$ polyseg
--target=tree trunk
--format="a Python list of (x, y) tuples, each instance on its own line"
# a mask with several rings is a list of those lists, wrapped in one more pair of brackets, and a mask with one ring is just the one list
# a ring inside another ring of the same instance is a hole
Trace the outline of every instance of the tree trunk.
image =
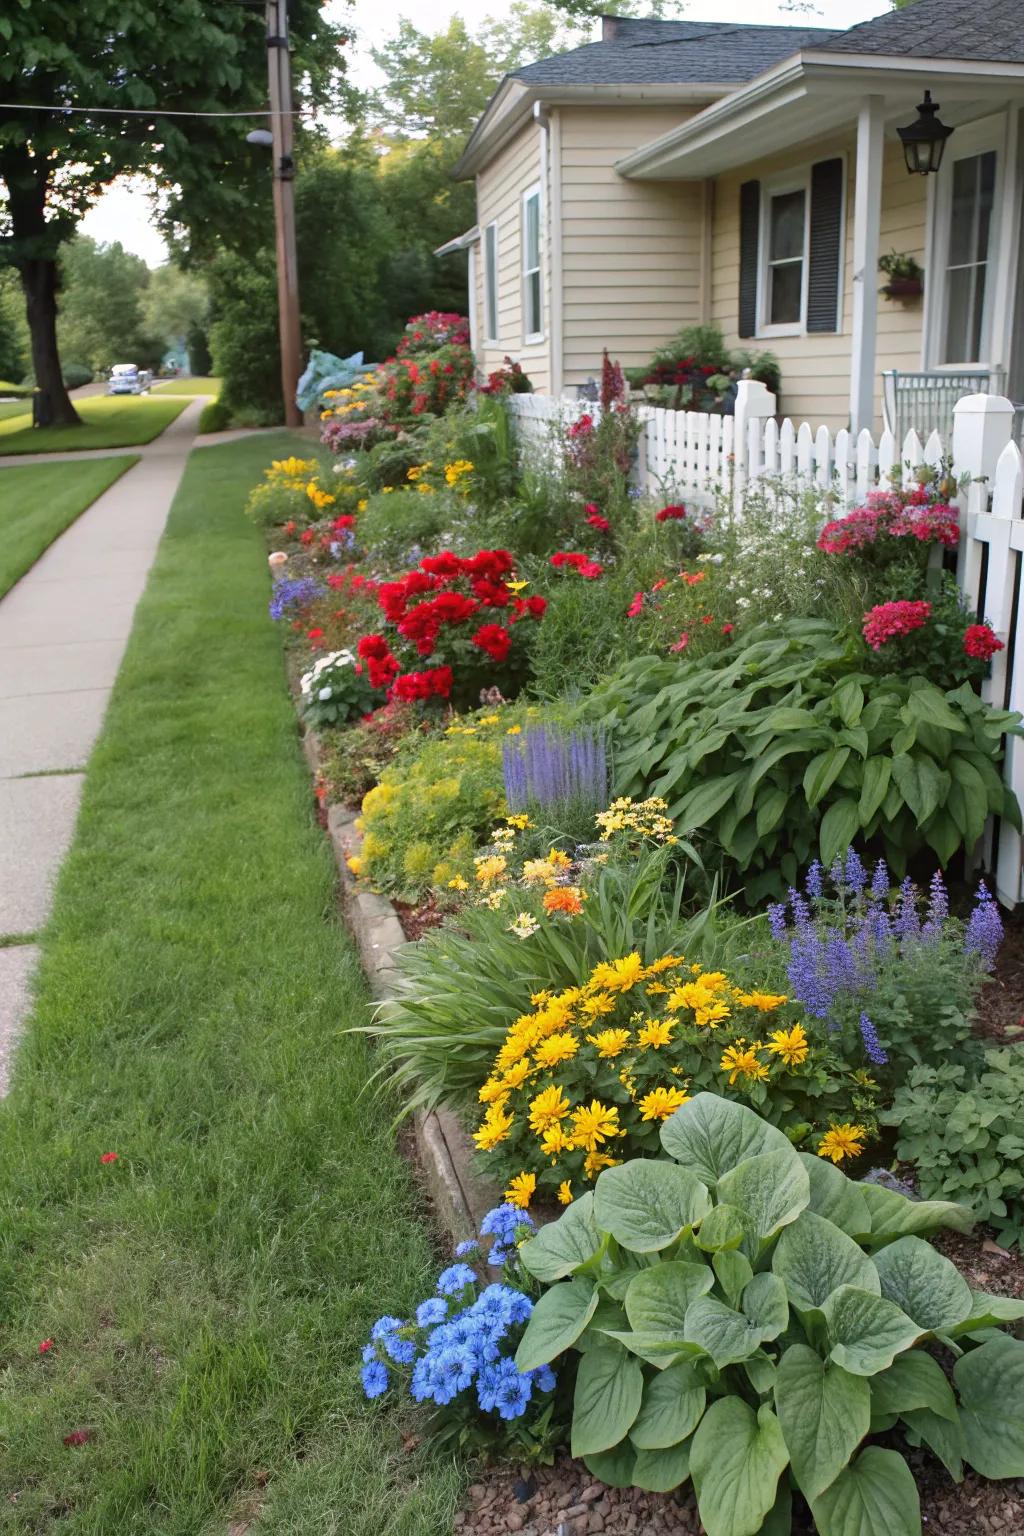
[(20, 268), (31, 340), (32, 357), (36, 383), (42, 397), (40, 404), (43, 422), (57, 425), (80, 425), (81, 421), (64, 384), (56, 337), (57, 299), (57, 265), (54, 259), (38, 258), (25, 261)]

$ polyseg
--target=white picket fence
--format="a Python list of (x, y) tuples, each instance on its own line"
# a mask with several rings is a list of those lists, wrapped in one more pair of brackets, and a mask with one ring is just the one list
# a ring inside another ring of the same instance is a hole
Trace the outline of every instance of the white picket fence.
[[(956, 576), (972, 613), (989, 622), (1006, 647), (995, 655), (982, 694), (994, 707), (1024, 711), (1024, 455), (1014, 439), (1014, 407), (1007, 398), (985, 394), (966, 395), (955, 407), (953, 431), (947, 442), (934, 431), (924, 444), (912, 429), (898, 447), (890, 432), (876, 440), (866, 430), (858, 435), (774, 419), (774, 398), (762, 386), (742, 381), (734, 418), (638, 407), (644, 429), (634, 478), (643, 491), (708, 506), (724, 495), (734, 516), (742, 516), (744, 490), (766, 475), (832, 492), (836, 510), (861, 504), (868, 492), (897, 473), (903, 484), (912, 480), (913, 467), (951, 455), (956, 478), (968, 477), (959, 499), (962, 525)], [(559, 431), (587, 413), (596, 418), (600, 408), (591, 403), (527, 395), (510, 399), (517, 435), (531, 462), (560, 463)], [(1005, 820), (990, 825), (979, 856), (992, 875), (999, 900), (1011, 909), (1023, 899), (1024, 842), (1012, 823)], [(1024, 808), (1024, 739), (1006, 738), (1003, 777)]]

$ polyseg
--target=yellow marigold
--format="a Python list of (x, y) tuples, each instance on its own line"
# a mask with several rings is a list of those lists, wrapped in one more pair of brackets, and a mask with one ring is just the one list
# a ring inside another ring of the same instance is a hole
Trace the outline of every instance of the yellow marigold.
[(642, 1026), (637, 1033), (638, 1044), (643, 1048), (650, 1047), (656, 1049), (671, 1043), (673, 1031), (675, 1027), (674, 1021), (662, 1019), (655, 1019)]
[(596, 1049), (600, 1057), (606, 1059), (614, 1059), (628, 1047), (630, 1040), (630, 1033), (628, 1029), (622, 1028), (614, 1029), (610, 1028), (600, 1031), (594, 1035), (587, 1035), (587, 1039)]
[(561, 1088), (557, 1085), (552, 1085), (539, 1092), (529, 1105), (529, 1122), (532, 1130), (539, 1135), (559, 1123), (569, 1113), (570, 1105)]
[(506, 1072), (503, 1080), (506, 1087), (510, 1089), (519, 1088), (529, 1078), (531, 1070), (529, 1059), (521, 1059), (510, 1067)]
[(574, 1144), (572, 1138), (565, 1133), (561, 1126), (556, 1124), (545, 1131), (541, 1139), (541, 1146), (543, 1153), (551, 1159), (553, 1165), (559, 1155), (564, 1152), (572, 1149)]
[(525, 1210), (529, 1205), (531, 1199), (536, 1189), (536, 1177), (533, 1173), (522, 1172), (511, 1180), (509, 1187), (503, 1192), (506, 1202)]
[(616, 1001), (608, 992), (597, 992), (592, 996), (584, 999), (581, 1005), (582, 1012), (589, 1017), (593, 1018), (613, 1012), (616, 1006)]
[(566, 1205), (572, 1202), (573, 1197), (571, 1187), (571, 1181), (565, 1179), (559, 1186), (557, 1196), (559, 1203)]
[(744, 992), (736, 991), (733, 996), (741, 1005), (758, 1009), (764, 1012), (770, 1012), (785, 1004), (788, 1000), (787, 995), (780, 995), (757, 991)]
[(519, 724), (511, 726), (507, 729), (506, 734), (511, 735), (516, 735), (521, 733), (522, 728)]
[(658, 959), (646, 968), (645, 977), (659, 975), (668, 970), (675, 969), (685, 963), (685, 957), (677, 957), (669, 955)]
[(359, 855), (350, 855), (346, 860), (347, 867), (353, 875), (358, 877), (362, 873), (363, 861)]
[(552, 888), (544, 894), (542, 905), (547, 913), (564, 913), (568, 915), (579, 915), (582, 911), (585, 894), (581, 888), (572, 886)]
[(547, 856), (547, 861), (550, 866), (557, 870), (566, 870), (570, 868), (572, 862), (568, 855), (561, 850), (551, 847)]
[(571, 1059), (579, 1050), (579, 1043), (575, 1036), (567, 1032), (552, 1034), (537, 1045), (534, 1055), (536, 1066), (543, 1068), (553, 1067), (564, 1061)]
[(592, 1153), (605, 1141), (619, 1135), (618, 1107), (605, 1105), (595, 1098), (589, 1105), (584, 1105), (573, 1112), (573, 1140), (578, 1147)]
[(469, 882), (464, 879), (460, 874), (448, 881), (448, 888), (458, 891), (464, 891), (469, 889)]
[(499, 723), (500, 716), (496, 714), (488, 714), (490, 715), (478, 717), (478, 724), (482, 726), (491, 725)]
[[(518, 831), (526, 830), (532, 826), (528, 815), (524, 813), (510, 814), (506, 819), (508, 825)], [(499, 717), (494, 716), (492, 720), (496, 723)]]
[(549, 990), (544, 990), (531, 994), (530, 1003), (535, 1007), (539, 1007), (549, 1002), (552, 995)]
[(514, 1122), (514, 1116), (506, 1111), (502, 1103), (498, 1102), (490, 1106), (481, 1125), (475, 1133), (473, 1138), (478, 1148), (483, 1151), (491, 1150), (507, 1138)]
[(497, 880), (507, 871), (507, 861), (503, 856), (494, 855), (492, 856), (480, 856), (475, 861), (475, 878), (480, 885), (485, 888)]
[(522, 872), (523, 878), (529, 883), (540, 883), (550, 886), (554, 884), (556, 877), (555, 873), (547, 859), (531, 859), (524, 862)]
[(640, 1099), (641, 1120), (648, 1121), (667, 1119), (682, 1105), (689, 1101), (690, 1096), (678, 1087), (657, 1087)]
[(797, 1023), (788, 1030), (775, 1030), (769, 1037), (767, 1049), (778, 1056), (789, 1066), (799, 1064), (807, 1058), (809, 1047), (806, 1035), (801, 1025)]
[(652, 996), (666, 994), (669, 992), (669, 988), (664, 984), (659, 982), (653, 982), (645, 988), (647, 995)]
[(444, 470), (446, 482), (450, 486), (456, 486), (462, 477), (472, 472), (474, 466), (471, 460), (460, 459), (446, 465)]
[(711, 1002), (694, 1009), (695, 1021), (698, 1026), (712, 1028), (717, 1028), (718, 1024), (728, 1019), (731, 1011), (725, 1003), (719, 1002)]
[(334, 503), (334, 496), (318, 488), (314, 482), (310, 482), (305, 489), (309, 499), (318, 510)]
[(725, 1049), (720, 1062), (720, 1070), (729, 1073), (729, 1085), (734, 1085), (738, 1077), (742, 1075), (752, 1080), (762, 1079), (768, 1075), (767, 1070), (758, 1060), (755, 1049), (740, 1039), (736, 1044)]
[(494, 1071), (503, 1073), (526, 1055), (527, 1055), (533, 1042), (523, 1036), (510, 1034), (499, 1051), (495, 1060)]
[(571, 1005), (562, 997), (552, 998), (533, 1018), (537, 1039), (542, 1038), (560, 1031), (570, 1023), (572, 1010)]
[(611, 962), (600, 962), (592, 972), (589, 985), (594, 988), (599, 988), (611, 991), (628, 991), (644, 977), (644, 968), (640, 956), (636, 951), (626, 956)]
[(601, 1152), (591, 1152), (584, 1160), (584, 1174), (588, 1179), (592, 1179), (604, 1168), (619, 1165), (622, 1160)]
[(831, 1159), (837, 1165), (848, 1158), (858, 1157), (864, 1150), (868, 1133), (866, 1128), (860, 1125), (848, 1123), (832, 1123), (820, 1140), (817, 1150), (819, 1157)]
[(507, 1084), (491, 1076), (481, 1087), (478, 1092), (478, 1098), (480, 1102), (487, 1104), (504, 1101), (507, 1097)]

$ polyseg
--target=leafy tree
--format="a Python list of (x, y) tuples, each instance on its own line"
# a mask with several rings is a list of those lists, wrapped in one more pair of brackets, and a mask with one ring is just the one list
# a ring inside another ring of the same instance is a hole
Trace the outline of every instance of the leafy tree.
[(142, 303), (144, 326), (149, 333), (161, 339), (165, 347), (186, 341), (194, 327), (205, 333), (209, 307), (209, 295), (206, 281), (195, 273), (183, 271), (180, 266), (168, 262), (150, 272)]
[(220, 400), (232, 414), (258, 424), (280, 421), (282, 410), (276, 276), (273, 249), (262, 249), (246, 256), (230, 251), (221, 252), (210, 265), (210, 346), (214, 372), (223, 378)]
[[(169, 113), (245, 112), (260, 107), (266, 95), (266, 48), (262, 8), (221, 0), (66, 0), (21, 0), (0, 10), (0, 90), (11, 107), (0, 120), (0, 178), (7, 196), (0, 206), (0, 259), (18, 270), (24, 292), (36, 376), (58, 423), (79, 420), (62, 383), (57, 338), (58, 251), (104, 187), (124, 171), (144, 170), (166, 191), (165, 221), (178, 236), (197, 246), (213, 243), (215, 230), (230, 228), (237, 239), (253, 228), (254, 189), (266, 185), (266, 167), (244, 145), (252, 120), (245, 117), (173, 116)], [(326, 102), (337, 96), (339, 32), (321, 15), (321, 0), (291, 0), (290, 19), (298, 97)], [(125, 109), (139, 108), (145, 116), (120, 115)]]
[(148, 266), (140, 257), (124, 250), (120, 243), (102, 244), (80, 234), (63, 247), (59, 259), (61, 302), (57, 333), (62, 360), (86, 364), (94, 371), (105, 371), (118, 362), (136, 362), (141, 366), (157, 366), (164, 350), (163, 338), (149, 330), (144, 321), (144, 308), (150, 277)]
[(26, 373), (28, 360), (28, 334), (18, 282), (14, 273), (0, 267), (0, 380), (10, 383), (19, 383)]

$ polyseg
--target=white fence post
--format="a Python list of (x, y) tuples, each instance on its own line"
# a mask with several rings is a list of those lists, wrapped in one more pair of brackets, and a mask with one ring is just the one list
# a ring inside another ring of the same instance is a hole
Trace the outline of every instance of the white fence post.
[(737, 393), (734, 411), (734, 468), (732, 494), (734, 514), (741, 508), (743, 491), (748, 478), (748, 447), (752, 440), (751, 423), (757, 423), (759, 430), (763, 430), (764, 423), (776, 415), (776, 396), (762, 382), (749, 379), (740, 379), (737, 385)]

